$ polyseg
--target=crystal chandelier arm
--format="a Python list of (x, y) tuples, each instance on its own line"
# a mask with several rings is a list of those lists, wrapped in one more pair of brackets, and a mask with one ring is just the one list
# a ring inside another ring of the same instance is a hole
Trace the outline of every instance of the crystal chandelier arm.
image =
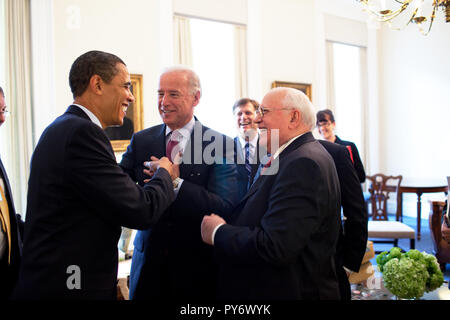
[(374, 6), (372, 0), (356, 0), (364, 5), (364, 10), (370, 14), (379, 22), (386, 22), (392, 30), (401, 30), (411, 23), (417, 24), (420, 31), (423, 35), (427, 35), (430, 31), (436, 15), (436, 12), (441, 8), (445, 15), (446, 22), (450, 23), (450, 0), (433, 0), (431, 16), (425, 16), (420, 13), (420, 8), (424, 1), (425, 0), (421, 0), (421, 4), (416, 6), (412, 11), (411, 17), (402, 28), (393, 27), (392, 20), (398, 16), (406, 10), (413, 0), (393, 0), (393, 2), (402, 5), (397, 10), (393, 11), (389, 9), (384, 9), (376, 12), (378, 6)]
[[(411, 17), (406, 24), (401, 27), (394, 27), (392, 24), (391, 19), (383, 21), (379, 21), (382, 22), (387, 22), (388, 25), (390, 29), (399, 31), (402, 30), (408, 26), (411, 22), (416, 23), (415, 18), (417, 14), (418, 9), (416, 8), (413, 12), (412, 16)], [(420, 30), (420, 27), (419, 28)]]
[(435, 16), (436, 11), (439, 5), (440, 4), (436, 1), (433, 7), (432, 14), (431, 12), (429, 26), (427, 31), (425, 33), (424, 31), (420, 24), (419, 23), (419, 28), (420, 32), (424, 35), (428, 35), (429, 31), (430, 32)]
[(405, 10), (406, 10), (408, 6), (411, 2), (411, 0), (406, 0), (408, 1), (402, 2), (402, 6), (397, 10), (396, 11), (386, 10), (384, 12), (386, 13), (381, 13), (384, 11), (378, 12), (376, 12), (369, 9), (368, 10), (378, 18), (378, 21), (382, 22), (386, 22), (391, 20), (398, 16), (400, 14)]

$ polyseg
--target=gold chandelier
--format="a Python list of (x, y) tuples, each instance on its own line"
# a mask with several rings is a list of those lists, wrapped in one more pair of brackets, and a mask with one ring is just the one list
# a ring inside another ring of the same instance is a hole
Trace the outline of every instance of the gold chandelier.
[[(400, 30), (411, 23), (417, 24), (421, 33), (427, 35), (430, 31), (437, 12), (440, 10), (445, 12), (445, 18), (447, 23), (450, 22), (450, 0), (433, 0), (430, 10), (430, 14), (427, 16), (424, 15), (425, 8), (423, 8), (424, 0), (390, 0), (390, 1), (394, 7), (392, 9), (388, 9), (386, 5), (386, 0), (356, 0), (365, 5), (365, 11), (368, 11), (378, 22), (387, 22), (392, 29)], [(399, 28), (393, 26), (392, 20), (402, 14), (407, 19), (403, 21), (403, 27)]]

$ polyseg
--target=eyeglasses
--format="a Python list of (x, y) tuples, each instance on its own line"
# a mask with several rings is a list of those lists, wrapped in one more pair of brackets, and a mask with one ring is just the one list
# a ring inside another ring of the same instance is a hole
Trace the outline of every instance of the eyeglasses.
[(331, 122), (327, 120), (328, 121), (320, 121), (317, 123), (317, 127), (329, 127), (331, 124)]
[(294, 108), (283, 108), (271, 109), (259, 107), (256, 111), (255, 110), (256, 116), (261, 116), (261, 118), (263, 118), (265, 114), (266, 114), (271, 111), (276, 110), (291, 110)]

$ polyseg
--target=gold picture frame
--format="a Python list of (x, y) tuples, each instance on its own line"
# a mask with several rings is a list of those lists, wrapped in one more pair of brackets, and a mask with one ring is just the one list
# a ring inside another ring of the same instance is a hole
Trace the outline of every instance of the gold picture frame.
[(281, 81), (274, 81), (272, 84), (272, 88), (281, 87), (288, 87), (300, 90), (301, 91), (307, 95), (311, 102), (312, 100), (312, 95), (311, 88), (311, 84), (297, 83)]
[(124, 152), (129, 144), (132, 134), (143, 129), (143, 76), (139, 74), (130, 74), (131, 82), (131, 90), (134, 96), (135, 100), (128, 108), (126, 117), (124, 119), (124, 125), (121, 127), (110, 127), (104, 130), (105, 132), (110, 139), (114, 152)]

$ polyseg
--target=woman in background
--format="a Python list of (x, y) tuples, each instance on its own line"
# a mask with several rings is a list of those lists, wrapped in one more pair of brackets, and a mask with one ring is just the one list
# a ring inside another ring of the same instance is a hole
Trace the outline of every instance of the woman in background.
[(340, 144), (346, 146), (348, 150), (359, 179), (360, 183), (364, 183), (366, 176), (364, 168), (360, 158), (358, 150), (356, 146), (353, 142), (342, 140), (334, 133), (334, 129), (336, 125), (334, 117), (332, 111), (328, 109), (318, 111), (317, 116), (317, 124), (318, 130), (321, 135), (324, 139), (334, 143)]

